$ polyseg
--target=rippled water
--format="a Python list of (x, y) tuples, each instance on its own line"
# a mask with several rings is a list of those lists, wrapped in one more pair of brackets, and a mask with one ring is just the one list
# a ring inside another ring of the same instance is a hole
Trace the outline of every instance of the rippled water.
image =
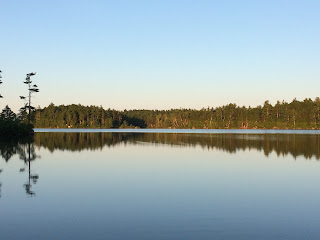
[(0, 181), (1, 185), (0, 212), (0, 227), (1, 239), (320, 239), (320, 194), (317, 186), (320, 179), (320, 137), (317, 133), (307, 134), (301, 132), (281, 133), (242, 132), (188, 133), (177, 133), (173, 129), (171, 133), (130, 132), (125, 132), (37, 132), (34, 139), (26, 139), (18, 141), (0, 141)]

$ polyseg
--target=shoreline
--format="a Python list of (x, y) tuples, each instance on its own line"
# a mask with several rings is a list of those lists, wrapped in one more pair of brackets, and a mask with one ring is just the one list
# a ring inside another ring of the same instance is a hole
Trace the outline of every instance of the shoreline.
[(214, 134), (274, 134), (320, 134), (320, 130), (308, 129), (156, 129), (146, 128), (142, 129), (128, 128), (116, 129), (110, 128), (106, 129), (90, 128), (34, 128), (34, 133), (43, 133), (47, 132), (58, 133), (187, 133), (185, 134), (191, 133)]

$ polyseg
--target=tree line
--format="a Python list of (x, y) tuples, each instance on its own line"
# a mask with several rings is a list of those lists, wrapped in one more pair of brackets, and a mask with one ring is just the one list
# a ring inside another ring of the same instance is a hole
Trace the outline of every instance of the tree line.
[(263, 105), (252, 107), (238, 106), (235, 104), (230, 104), (214, 108), (204, 108), (200, 110), (190, 109), (150, 110), (129, 110), (119, 111), (112, 109), (105, 109), (100, 106), (66, 105), (55, 106), (53, 103), (43, 109), (39, 108), (33, 111), (31, 115), (31, 120), (35, 127), (40, 128), (162, 128), (185, 129), (320, 129), (320, 97), (313, 100), (309, 98), (302, 101), (294, 100), (289, 103), (284, 101), (272, 105), (269, 101), (265, 101)]

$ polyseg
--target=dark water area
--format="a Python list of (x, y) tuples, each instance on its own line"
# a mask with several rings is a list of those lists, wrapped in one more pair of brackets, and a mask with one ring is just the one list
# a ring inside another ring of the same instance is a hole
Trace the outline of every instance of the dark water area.
[(320, 179), (320, 134), (295, 133), (225, 132), (221, 133), (181, 132), (160, 133), (156, 132), (108, 132), (77, 131), (73, 132), (36, 132), (34, 139), (0, 140), (0, 227), (1, 239), (320, 239), (320, 195), (317, 184)]

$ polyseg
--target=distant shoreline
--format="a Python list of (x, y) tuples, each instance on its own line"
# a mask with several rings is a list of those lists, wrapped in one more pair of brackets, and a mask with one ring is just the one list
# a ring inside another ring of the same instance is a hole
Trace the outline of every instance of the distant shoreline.
[(184, 133), (189, 134), (187, 133), (216, 134), (320, 134), (320, 130), (304, 129), (154, 129), (148, 128), (140, 129), (128, 128), (116, 129), (108, 128), (110, 129), (88, 128), (34, 128), (34, 132), (37, 133), (49, 132), (56, 133)]
[(299, 102), (295, 99), (290, 103), (278, 101), (275, 105), (270, 104), (268, 100), (262, 106), (250, 107), (238, 106), (235, 104), (230, 104), (219, 107), (204, 108), (200, 110), (190, 109), (150, 110), (136, 110), (138, 109), (119, 111), (95, 106), (71, 105), (64, 105), (56, 106), (52, 104), (42, 109), (38, 109), (31, 115), (32, 122), (36, 128), (71, 128), (116, 129), (125, 129), (129, 128), (148, 129), (282, 129), (286, 130), (295, 129), (307, 130), (320, 129), (320, 97), (313, 100), (309, 98)]

